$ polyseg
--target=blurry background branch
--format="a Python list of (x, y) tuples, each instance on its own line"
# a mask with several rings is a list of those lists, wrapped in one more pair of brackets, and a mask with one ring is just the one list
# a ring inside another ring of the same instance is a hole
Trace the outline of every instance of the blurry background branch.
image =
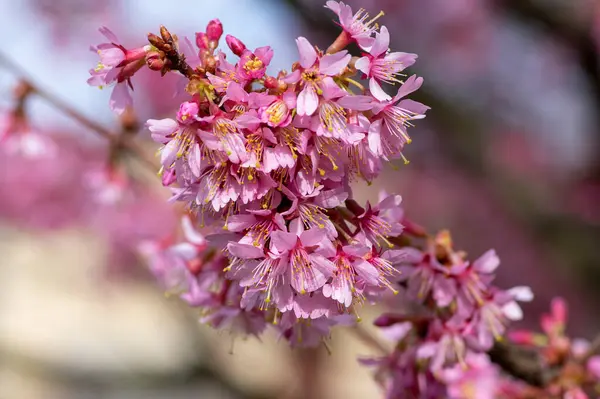
[[(131, 140), (132, 134), (122, 135), (115, 134), (109, 129), (89, 118), (50, 91), (44, 89), (35, 83), (22, 68), (5, 54), (0, 51), (0, 67), (7, 69), (13, 73), (28, 86), (32, 94), (39, 96), (65, 115), (72, 119), (109, 142), (111, 145), (125, 149), (137, 158), (145, 166), (154, 172), (158, 169), (154, 159), (147, 155), (147, 150), (143, 148), (137, 143)], [(129, 126), (128, 133), (136, 126)]]
[[(577, 16), (567, 10), (568, 6), (550, 6), (548, 2), (529, 0), (496, 0), (497, 5), (506, 12), (522, 20), (526, 23), (533, 23), (543, 28), (547, 34), (562, 43), (574, 53), (579, 64), (586, 75), (589, 82), (589, 88), (596, 103), (596, 109), (600, 109), (600, 62), (597, 44), (592, 36), (594, 20), (594, 13), (587, 13)], [(594, 137), (596, 153), (600, 153), (600, 117), (596, 117), (596, 129)], [(591, 170), (590, 177), (596, 180), (600, 180), (600, 157)]]

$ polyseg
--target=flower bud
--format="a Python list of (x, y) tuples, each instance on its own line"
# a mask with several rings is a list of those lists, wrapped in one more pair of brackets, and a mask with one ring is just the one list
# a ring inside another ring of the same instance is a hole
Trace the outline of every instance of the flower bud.
[(171, 43), (173, 40), (173, 38), (171, 34), (167, 28), (165, 26), (161, 25), (160, 28), (160, 32), (161, 36), (165, 43)]
[(267, 89), (276, 89), (279, 87), (279, 83), (277, 79), (271, 76), (267, 76), (265, 80), (264, 85)]
[(218, 42), (220, 39), (223, 33), (223, 28), (222, 24), (219, 19), (212, 19), (208, 24), (206, 28), (206, 35), (210, 41)]
[(186, 265), (189, 272), (194, 275), (198, 275), (202, 270), (203, 266), (203, 263), (201, 259), (196, 258), (189, 261), (188, 261)]
[(164, 44), (165, 44), (163, 40), (158, 36), (152, 33), (149, 33), (147, 37), (148, 37), (148, 41), (155, 47), (161, 49)]
[(165, 62), (163, 58), (159, 52), (155, 51), (151, 51), (147, 53), (146, 58), (146, 63), (149, 69), (154, 71), (158, 71), (162, 70), (165, 64)]
[(163, 173), (161, 178), (163, 186), (168, 186), (175, 182), (177, 180), (176, 173), (174, 169), (169, 169), (171, 170), (166, 171)]
[(128, 63), (137, 61), (143, 59), (150, 50), (152, 48), (149, 44), (145, 46), (125, 51), (125, 60), (121, 63)]
[(243, 55), (242, 54), (246, 49), (246, 47), (242, 41), (231, 35), (227, 35), (226, 37), (226, 41), (228, 46), (235, 55), (239, 56)]
[(198, 104), (194, 102), (188, 102), (186, 101), (180, 105), (180, 108), (177, 114), (177, 120), (183, 124), (187, 124), (194, 121), (197, 114), (198, 114), (199, 110)]
[(206, 33), (202, 32), (197, 32), (196, 35), (196, 43), (197, 47), (201, 50), (208, 50), (209, 46), (209, 40)]

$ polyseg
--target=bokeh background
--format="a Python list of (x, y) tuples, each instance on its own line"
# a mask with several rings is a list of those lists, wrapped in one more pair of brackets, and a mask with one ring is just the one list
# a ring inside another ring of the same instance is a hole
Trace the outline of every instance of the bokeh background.
[[(391, 29), (393, 50), (418, 53), (420, 58), (411, 71), (426, 78), (417, 99), (433, 108), (413, 131), (414, 142), (404, 152), (412, 163), (388, 169), (372, 187), (357, 185), (354, 193), (361, 199), (375, 199), (379, 189), (401, 193), (409, 215), (432, 230), (450, 228), (456, 244), (475, 257), (493, 246), (503, 261), (499, 274), (500, 286), (531, 285), (537, 298), (525, 307), (527, 325), (533, 327), (553, 296), (564, 296), (570, 304), (571, 333), (590, 338), (600, 332), (600, 53), (600, 3), (596, 0), (347, 0), (353, 7), (386, 14), (379, 21)], [(0, 399), (122, 398), (377, 398), (377, 389), (366, 370), (356, 365), (356, 355), (372, 353), (368, 346), (345, 332), (334, 333), (330, 351), (291, 351), (273, 336), (244, 340), (197, 325), (196, 314), (160, 292), (146, 272), (136, 247), (145, 240), (159, 239), (176, 225), (176, 211), (164, 202), (167, 194), (141, 166), (123, 159), (123, 177), (108, 184), (103, 179), (110, 150), (103, 140), (36, 97), (27, 101), (26, 113), (33, 129), (53, 139), (58, 156), (51, 161), (3, 154), (0, 160)], [(1, 52), (17, 63), (32, 80), (112, 131), (130, 130), (152, 155), (153, 147), (139, 120), (168, 116), (178, 104), (171, 96), (174, 80), (144, 73), (134, 79), (136, 116), (127, 123), (116, 118), (107, 107), (109, 93), (86, 86), (87, 72), (98, 61), (88, 47), (101, 41), (96, 27), (108, 25), (127, 46), (143, 45), (145, 34), (164, 24), (180, 36), (191, 36), (215, 16), (223, 22), (225, 31), (240, 38), (251, 48), (270, 44), (276, 52), (270, 71), (288, 67), (297, 57), (294, 39), (301, 35), (325, 49), (339, 32), (322, 0), (102, 0), (0, 0)], [(13, 106), (17, 75), (0, 68), (0, 111), (2, 118)], [(365, 326), (373, 311), (365, 310)]]

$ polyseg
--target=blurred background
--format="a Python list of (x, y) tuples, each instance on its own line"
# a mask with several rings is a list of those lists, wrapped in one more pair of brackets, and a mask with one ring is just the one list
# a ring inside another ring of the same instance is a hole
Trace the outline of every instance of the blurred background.
[[(30, 129), (51, 140), (52, 153), (37, 157), (3, 153), (0, 166), (0, 399), (124, 398), (377, 398), (377, 388), (366, 369), (359, 368), (355, 356), (372, 354), (367, 346), (343, 331), (334, 333), (330, 351), (291, 351), (274, 336), (244, 340), (197, 325), (196, 314), (162, 293), (146, 272), (136, 249), (142, 241), (161, 238), (177, 224), (176, 211), (164, 202), (168, 194), (140, 164), (124, 159), (93, 132), (57, 111), (41, 98), (31, 97), (23, 107)], [(412, 163), (388, 169), (371, 188), (357, 184), (354, 195), (361, 200), (376, 199), (378, 189), (401, 193), (409, 216), (432, 230), (447, 228), (453, 232), (456, 247), (464, 248), (473, 258), (494, 247), (502, 259), (499, 286), (530, 285), (537, 298), (525, 307), (526, 325), (533, 327), (553, 296), (560, 295), (570, 302), (571, 334), (591, 338), (600, 331), (600, 120), (600, 1), (589, 0), (347, 0), (356, 9), (363, 7), (373, 15), (386, 11), (380, 22), (391, 29), (393, 50), (418, 53), (420, 58), (410, 72), (425, 77), (425, 84), (415, 98), (433, 108), (412, 132), (414, 141), (404, 152)], [(110, 90), (100, 91), (84, 83), (98, 58), (87, 48), (102, 41), (96, 27), (108, 25), (127, 47), (143, 46), (145, 35), (163, 24), (181, 37), (203, 30), (210, 18), (220, 18), (226, 31), (242, 39), (251, 48), (269, 44), (276, 52), (270, 71), (287, 68), (298, 58), (294, 39), (301, 35), (325, 49), (340, 32), (320, 0), (121, 0), (0, 0), (0, 23), (3, 28), (2, 53), (12, 59), (38, 85), (113, 132), (134, 133), (152, 156), (148, 132), (140, 127), (147, 118), (169, 117), (179, 102), (171, 97), (175, 81), (145, 72), (134, 77), (136, 114), (118, 120), (107, 107)], [(18, 76), (0, 67), (0, 128), (18, 101)], [(367, 327), (370, 310), (364, 310)]]

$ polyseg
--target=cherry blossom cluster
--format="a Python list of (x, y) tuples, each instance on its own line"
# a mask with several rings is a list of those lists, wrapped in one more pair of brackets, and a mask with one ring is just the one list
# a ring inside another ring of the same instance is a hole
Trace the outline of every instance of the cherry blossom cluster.
[[(296, 344), (318, 344), (331, 325), (348, 320), (356, 306), (391, 289), (398, 272), (390, 260), (396, 250), (392, 241), (403, 231), (400, 196), (388, 195), (375, 205), (361, 206), (352, 199), (350, 183), (361, 178), (369, 182), (379, 174), (384, 162), (403, 157), (402, 150), (410, 140), (407, 130), (413, 120), (422, 119), (428, 107), (405, 97), (419, 88), (423, 79), (401, 73), (417, 60), (414, 54), (389, 51), (390, 34), (385, 26), (380, 27), (362, 10), (355, 14), (345, 4), (329, 1), (326, 6), (338, 15), (343, 32), (327, 51), (320, 50), (303, 37), (296, 39), (300, 59), (290, 70), (269, 74), (267, 70), (274, 54), (270, 46), (248, 49), (241, 40), (227, 34), (224, 42), (237, 59), (232, 63), (219, 48), (224, 29), (218, 20), (209, 21), (205, 32), (196, 33), (195, 45), (187, 39), (180, 40), (162, 26), (160, 36), (148, 34), (150, 44), (128, 51), (107, 28), (100, 29), (109, 42), (94, 47), (101, 61), (91, 73), (90, 85), (115, 85), (110, 106), (119, 113), (130, 103), (131, 77), (144, 66), (164, 74), (173, 70), (184, 76), (185, 91), (189, 96), (173, 119), (148, 120), (147, 125), (154, 140), (160, 143), (161, 181), (173, 191), (172, 201), (183, 201), (194, 216), (186, 221), (186, 253), (178, 246), (154, 246), (153, 268), (167, 287), (207, 314), (205, 319), (218, 327), (227, 317), (256, 334), (263, 326), (255, 318), (282, 326), (283, 334)], [(355, 42), (362, 52), (356, 57), (343, 48)], [(189, 233), (197, 226), (203, 227), (203, 235)], [(383, 87), (396, 88), (394, 96), (388, 95)], [(310, 332), (301, 332), (303, 328), (319, 333), (314, 341)], [(357, 82), (361, 77), (368, 80), (368, 88)]]

